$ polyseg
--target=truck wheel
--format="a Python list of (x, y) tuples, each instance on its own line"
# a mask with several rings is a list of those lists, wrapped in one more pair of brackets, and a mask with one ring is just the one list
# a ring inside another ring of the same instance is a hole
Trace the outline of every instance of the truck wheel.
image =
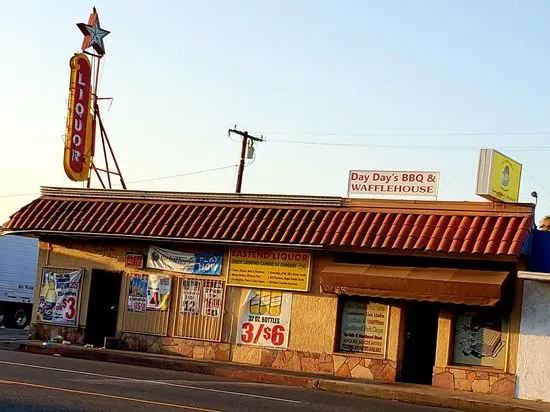
[(11, 321), (12, 327), (14, 327), (18, 329), (22, 329), (26, 327), (28, 325), (30, 318), (28, 313), (23, 309), (19, 308), (14, 313)]
[(0, 308), (0, 327), (4, 324), (5, 316), (4, 310)]

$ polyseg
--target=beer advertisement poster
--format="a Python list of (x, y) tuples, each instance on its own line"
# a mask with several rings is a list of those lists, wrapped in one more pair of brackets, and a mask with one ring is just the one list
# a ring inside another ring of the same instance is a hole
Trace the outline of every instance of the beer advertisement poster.
[(37, 320), (40, 322), (66, 326), (76, 326), (78, 317), (80, 291), (83, 274), (83, 270), (65, 271), (58, 271), (46, 268), (43, 271), (39, 299), (39, 303), (37, 313)]
[(290, 328), (290, 321), (292, 301), (292, 293), (274, 290), (249, 289), (240, 309), (239, 318), (239, 324), (237, 332), (237, 344), (242, 344), (251, 345), (274, 349), (283, 350), (288, 348), (288, 344)]
[(170, 298), (171, 282), (170, 276), (156, 275), (148, 275), (147, 296), (147, 310), (156, 310), (165, 311), (169, 309)]
[(130, 276), (130, 280), (128, 300), (128, 310), (134, 312), (145, 312), (147, 309), (147, 299), (148, 279), (148, 275), (143, 275), (135, 274)]

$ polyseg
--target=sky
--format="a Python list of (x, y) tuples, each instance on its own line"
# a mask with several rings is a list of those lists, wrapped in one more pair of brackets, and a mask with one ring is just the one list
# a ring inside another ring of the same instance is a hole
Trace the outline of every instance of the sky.
[(112, 32), (105, 39), (106, 52), (100, 83), (100, 95), (115, 100), (102, 103), (102, 117), (129, 189), (183, 191), (234, 192), (240, 144), (236, 137), (228, 138), (228, 128), (235, 126), (266, 138), (256, 146), (256, 159), (245, 169), (243, 192), (346, 196), (348, 174), (351, 169), (440, 171), (441, 179), (438, 200), (481, 200), (475, 194), (479, 148), (495, 148), (524, 164), (520, 201), (532, 202), (531, 191), (538, 192), (537, 217), (550, 213), (550, 182), (546, 180), (550, 146), (550, 73), (548, 1), (465, 0), (365, 1), (282, 0), (278, 1), (102, 0), (0, 1), (0, 149), (0, 223), (39, 194), (41, 186), (83, 187), (65, 177), (62, 163), (69, 80), (69, 59), (81, 47), (82, 35), (75, 23), (86, 22), (93, 6), (97, 6), (103, 28)]

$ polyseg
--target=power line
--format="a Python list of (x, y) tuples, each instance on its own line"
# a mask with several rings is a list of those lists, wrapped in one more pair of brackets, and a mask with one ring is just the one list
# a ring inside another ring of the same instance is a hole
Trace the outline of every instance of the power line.
[(215, 168), (184, 173), (166, 176), (139, 180), (128, 182), (130, 184), (146, 182), (155, 181), (173, 178), (186, 176), (200, 174), (205, 173), (222, 170), (233, 168), (237, 168), (237, 165), (230, 165), (226, 166)]
[(375, 136), (373, 137), (382, 136), (436, 136), (434, 137), (441, 136), (545, 136), (550, 135), (550, 131), (524, 132), (297, 132), (276, 131), (272, 132), (264, 132), (264, 135), (283, 135), (306, 136)]
[[(375, 144), (348, 143), (311, 141), (301, 140), (271, 139), (266, 139), (266, 142), (271, 143), (294, 144), (318, 146), (345, 147), (355, 147), (393, 149), (427, 150), (465, 150), (476, 151), (481, 148), (478, 146), (456, 146), (434, 145), (397, 145)], [(550, 146), (499, 146), (500, 149), (505, 150), (534, 150), (545, 151), (550, 150)]]
[(35, 192), (34, 193), (30, 193), (14, 194), (0, 195), (0, 198), (20, 197), (27, 196), (32, 196), (40, 194)]

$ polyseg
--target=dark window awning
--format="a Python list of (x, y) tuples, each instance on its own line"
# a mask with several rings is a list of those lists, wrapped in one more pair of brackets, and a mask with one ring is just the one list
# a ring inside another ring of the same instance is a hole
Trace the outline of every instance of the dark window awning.
[(380, 298), (388, 298), (451, 303), (475, 306), (495, 306), (500, 300), (506, 279), (510, 272), (454, 269), (442, 268), (427, 268), (380, 266), (353, 264), (332, 264), (321, 271), (321, 292), (343, 295), (364, 296)]

